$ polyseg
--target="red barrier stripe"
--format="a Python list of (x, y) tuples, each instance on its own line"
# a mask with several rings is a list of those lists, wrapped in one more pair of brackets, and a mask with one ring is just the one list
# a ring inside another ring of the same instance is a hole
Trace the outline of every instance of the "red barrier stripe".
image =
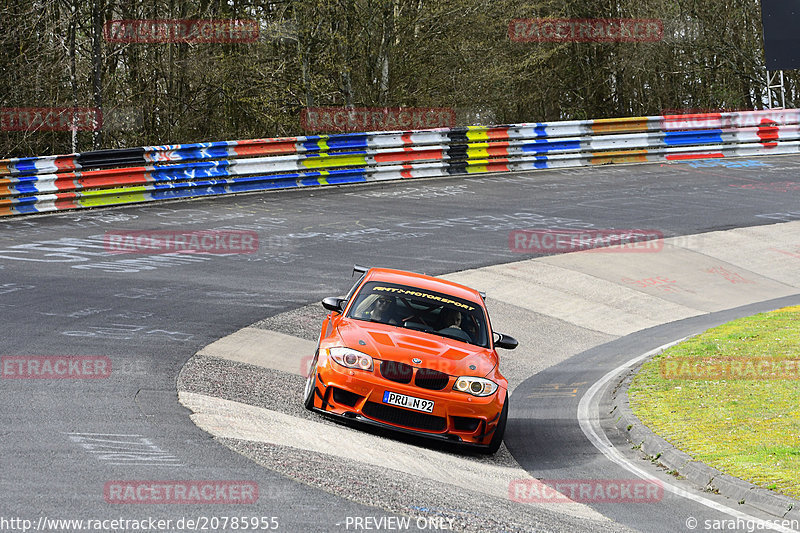
[(486, 172), (494, 172), (492, 171), (501, 172), (510, 171), (508, 165), (501, 163), (496, 162), (492, 162), (485, 165)]
[[(77, 188), (88, 188), (112, 186), (142, 185), (154, 180), (148, 178), (146, 173), (140, 172), (138, 173), (133, 173), (122, 181), (119, 176), (96, 176), (82, 177), (73, 181), (79, 186)], [(72, 189), (76, 188), (73, 184)]]
[(401, 152), (393, 152), (386, 154), (375, 154), (373, 157), (376, 162), (397, 162), (404, 161), (427, 160), (434, 159), (439, 160), (443, 159), (443, 152), (441, 149), (425, 150), (413, 150), (405, 149)]
[(80, 206), (74, 200), (78, 197), (77, 193), (71, 192), (65, 193), (56, 193), (57, 198), (54, 203), (57, 209), (64, 209), (79, 208)]
[(231, 147), (234, 153), (239, 156), (255, 156), (275, 154), (296, 153), (296, 141), (294, 137), (289, 139), (261, 140), (250, 142), (239, 141), (241, 143)]
[(773, 148), (779, 144), (773, 141), (779, 141), (779, 129), (775, 121), (766, 118), (761, 119), (761, 125), (758, 127), (757, 134), (761, 140), (761, 144), (766, 148)]
[(78, 168), (77, 162), (75, 157), (71, 156), (65, 156), (61, 157), (58, 157), (53, 161), (58, 171), (65, 170), (73, 170)]
[(59, 175), (59, 177), (54, 181), (54, 185), (58, 190), (65, 191), (74, 190), (76, 187), (75, 182), (75, 178), (77, 177), (75, 172), (71, 172), (64, 176)]
[(716, 152), (714, 153), (692, 154), (670, 154), (666, 155), (666, 160), (684, 160), (697, 159), (720, 158), (725, 158), (724, 154), (720, 152)]
[(496, 128), (487, 130), (487, 137), (490, 139), (509, 139), (509, 132), (508, 134), (509, 128), (507, 127), (502, 128)]
[(130, 183), (141, 183), (146, 180), (147, 171), (147, 167), (131, 167), (127, 168), (106, 169), (83, 171), (75, 175), (81, 182), (88, 179), (100, 179), (107, 178), (116, 180), (120, 184), (124, 184), (128, 182), (122, 180), (130, 180)]
[(492, 157), (501, 156), (506, 156), (510, 155), (508, 149), (508, 143), (497, 143), (501, 146), (490, 146), (487, 150), (487, 154)]

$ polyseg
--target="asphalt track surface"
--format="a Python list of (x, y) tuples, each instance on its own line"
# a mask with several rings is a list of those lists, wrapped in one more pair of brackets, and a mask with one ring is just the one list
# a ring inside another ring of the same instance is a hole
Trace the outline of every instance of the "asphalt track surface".
[[(656, 228), (669, 237), (800, 219), (800, 159), (777, 157), (674, 165), (632, 165), (477, 177), (425, 180), (218, 198), (0, 220), (0, 310), (4, 321), (0, 355), (107, 355), (114, 369), (110, 378), (93, 380), (2, 379), (0, 389), (0, 517), (38, 521), (40, 517), (97, 519), (154, 517), (171, 518), (233, 515), (278, 517), (281, 531), (344, 531), (347, 516), (389, 517), (390, 513), (329, 494), (261, 468), (218, 443), (194, 425), (176, 399), (176, 377), (185, 362), (203, 346), (259, 320), (349, 289), (352, 263), (409, 269), (435, 275), (533, 257), (509, 250), (509, 231), (536, 228)], [(588, 443), (574, 419), (574, 405), (514, 402), (505, 442), (519, 463), (538, 477), (550, 478), (619, 477), (623, 474)], [(102, 488), (112, 480), (251, 480), (259, 484), (258, 510), (220, 505), (124, 505), (105, 503)], [(156, 230), (232, 229), (257, 231), (260, 247), (257, 254), (172, 256), (112, 255), (104, 248), (103, 235), (111, 230)], [(636, 334), (580, 355), (546, 372), (574, 372), (567, 379), (590, 382), (604, 373), (591, 361), (624, 361), (698, 325), (672, 324), (654, 332)], [(667, 499), (648, 508), (605, 504), (594, 507), (623, 526), (645, 531), (684, 531), (679, 517), (722, 517), (690, 501)], [(706, 315), (696, 321), (711, 324), (753, 310), (742, 309), (725, 315)], [(553, 379), (537, 374), (519, 387), (534, 387), (537, 379)]]

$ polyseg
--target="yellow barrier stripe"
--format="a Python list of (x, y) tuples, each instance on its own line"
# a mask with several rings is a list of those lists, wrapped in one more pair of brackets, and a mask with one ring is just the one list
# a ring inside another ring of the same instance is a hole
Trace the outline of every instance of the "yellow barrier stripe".
[(104, 206), (148, 200), (146, 186), (139, 186), (135, 187), (130, 187), (110, 189), (92, 190), (85, 190), (80, 192), (80, 197), (76, 199), (76, 203), (84, 207), (89, 207)]
[(311, 169), (326, 168), (342, 166), (364, 166), (367, 164), (366, 157), (362, 155), (350, 155), (344, 156), (324, 155), (320, 157), (313, 157), (302, 160), (300, 164), (302, 167)]
[(647, 117), (632, 117), (630, 118), (595, 119), (591, 126), (593, 133), (602, 133), (643, 132), (648, 130), (648, 121)]
[(467, 155), (468, 159), (489, 158), (488, 148), (471, 147), (467, 149)]
[(647, 162), (648, 150), (632, 150), (628, 151), (613, 151), (596, 154), (592, 154), (590, 161), (591, 164), (620, 163), (631, 162)]
[(489, 139), (489, 135), (487, 130), (484, 127), (479, 130), (467, 130), (466, 136), (469, 140), (474, 141), (485, 141)]

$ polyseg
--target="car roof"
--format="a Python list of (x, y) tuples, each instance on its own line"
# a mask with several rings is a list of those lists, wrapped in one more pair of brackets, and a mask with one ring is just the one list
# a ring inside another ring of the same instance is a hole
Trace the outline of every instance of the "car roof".
[(383, 268), (371, 268), (367, 273), (364, 281), (380, 281), (405, 285), (409, 285), (417, 288), (444, 293), (449, 295), (483, 304), (483, 300), (479, 291), (463, 285), (423, 274), (414, 273), (406, 271)]

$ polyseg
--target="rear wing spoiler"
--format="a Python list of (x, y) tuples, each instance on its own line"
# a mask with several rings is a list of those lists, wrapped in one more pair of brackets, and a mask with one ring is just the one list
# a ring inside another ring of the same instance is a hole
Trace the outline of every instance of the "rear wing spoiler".
[(359, 265), (358, 264), (354, 264), (353, 268), (353, 272), (351, 277), (358, 273), (362, 276), (366, 274), (372, 267), (368, 267)]

